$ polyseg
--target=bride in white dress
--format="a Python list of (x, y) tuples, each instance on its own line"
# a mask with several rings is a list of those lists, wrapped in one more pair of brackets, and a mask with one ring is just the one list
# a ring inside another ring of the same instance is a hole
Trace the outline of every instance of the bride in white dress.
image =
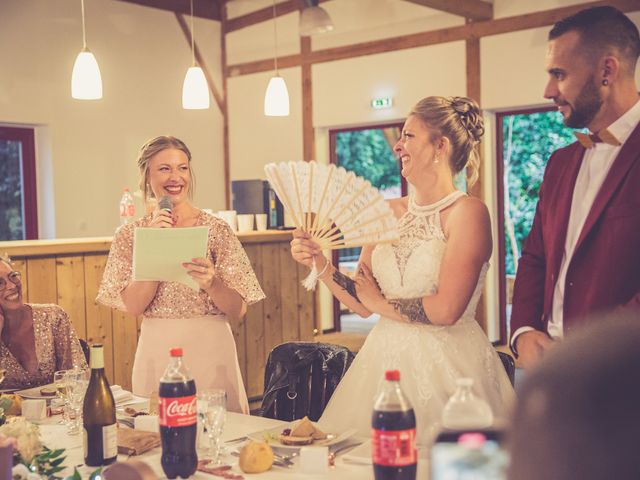
[(473, 100), (462, 97), (427, 97), (416, 104), (405, 122), (401, 137), (393, 149), (402, 163), (402, 174), (413, 187), (412, 195), (389, 202), (399, 220), (400, 240), (396, 243), (363, 248), (355, 281), (337, 271), (304, 232), (296, 231), (291, 246), (293, 258), (309, 267), (314, 259), (322, 274), (320, 278), (340, 301), (363, 317), (377, 312), (381, 317), (336, 390), (319, 422), (325, 432), (356, 428), (359, 436), (369, 436), (374, 399), (388, 369), (398, 369), (401, 373), (401, 385), (416, 413), (418, 444), (427, 445), (439, 429), (442, 409), (456, 388), (456, 379), (463, 377), (473, 378), (473, 392), (488, 402), (496, 418), (506, 417), (514, 398), (514, 392), (500, 360), (474, 316), (483, 285), (492, 247), (489, 213), (481, 201), (455, 189), (453, 175), (467, 168), (477, 173), (478, 158), (477, 146), (484, 129), (479, 108)]

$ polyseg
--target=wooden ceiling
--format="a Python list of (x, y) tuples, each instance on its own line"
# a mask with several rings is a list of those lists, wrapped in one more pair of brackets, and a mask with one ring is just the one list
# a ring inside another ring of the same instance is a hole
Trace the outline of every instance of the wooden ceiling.
[[(399, 0), (408, 2), (463, 17), (472, 21), (493, 19), (493, 4), (483, 0)], [(228, 20), (226, 32), (237, 30), (260, 22), (269, 20), (273, 18), (273, 9), (269, 6)], [(190, 0), (118, 0), (149, 7), (184, 14), (190, 14)], [(235, 0), (193, 0), (194, 16), (211, 20), (220, 21), (222, 4)], [(285, 15), (304, 8), (305, 0), (288, 0), (284, 1), (278, 0), (276, 4), (276, 16)], [(319, 0), (320, 4), (331, 0)]]

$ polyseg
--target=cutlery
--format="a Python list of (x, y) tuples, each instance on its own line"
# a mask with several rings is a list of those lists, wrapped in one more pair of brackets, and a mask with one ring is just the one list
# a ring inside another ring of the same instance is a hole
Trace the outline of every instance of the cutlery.
[(237, 443), (242, 441), (247, 440), (248, 437), (246, 435), (244, 436), (238, 437), (233, 439), (227, 440), (223, 443), (228, 444)]
[[(274, 454), (274, 458), (273, 465), (285, 468), (289, 468), (294, 465), (290, 458)], [(237, 451), (232, 451), (230, 452), (232, 456), (239, 457), (241, 454)]]

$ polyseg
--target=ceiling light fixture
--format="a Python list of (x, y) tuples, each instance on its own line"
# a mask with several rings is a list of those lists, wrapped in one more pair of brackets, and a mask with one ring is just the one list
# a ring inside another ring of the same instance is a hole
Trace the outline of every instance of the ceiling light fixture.
[(86, 38), (84, 0), (81, 0), (82, 23), (83, 47), (76, 59), (72, 70), (71, 91), (72, 98), (83, 100), (88, 100), (101, 99), (103, 95), (100, 69), (94, 56), (87, 47)]
[(208, 109), (210, 105), (209, 88), (203, 71), (201, 67), (197, 65), (195, 58), (194, 39), (193, 0), (190, 0), (191, 26), (191, 43), (192, 65), (188, 70), (185, 76), (182, 93), (182, 105), (184, 109)]
[(334, 29), (333, 23), (329, 15), (324, 8), (318, 6), (320, 0), (304, 0), (305, 4), (305, 8), (301, 11), (299, 21), (299, 32), (301, 36), (308, 36), (325, 33)]
[(276, 9), (275, 0), (273, 0), (274, 39), (274, 66), (275, 74), (270, 80), (265, 94), (264, 103), (264, 114), (267, 116), (288, 116), (290, 111), (289, 102), (289, 96), (286, 84), (283, 78), (279, 75), (277, 61), (277, 39), (276, 16)]

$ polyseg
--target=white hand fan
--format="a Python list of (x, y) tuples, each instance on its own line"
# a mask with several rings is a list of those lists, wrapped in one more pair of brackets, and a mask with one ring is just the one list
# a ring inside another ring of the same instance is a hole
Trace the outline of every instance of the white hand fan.
[[(319, 164), (314, 161), (308, 162), (307, 161), (272, 163), (265, 166), (266, 176), (296, 226), (310, 234), (311, 238), (323, 249), (347, 248), (396, 241), (399, 237), (397, 226), (397, 219), (379, 191), (367, 181), (340, 167)], [(317, 279), (314, 263), (311, 274), (305, 281), (305, 286), (312, 289)]]

